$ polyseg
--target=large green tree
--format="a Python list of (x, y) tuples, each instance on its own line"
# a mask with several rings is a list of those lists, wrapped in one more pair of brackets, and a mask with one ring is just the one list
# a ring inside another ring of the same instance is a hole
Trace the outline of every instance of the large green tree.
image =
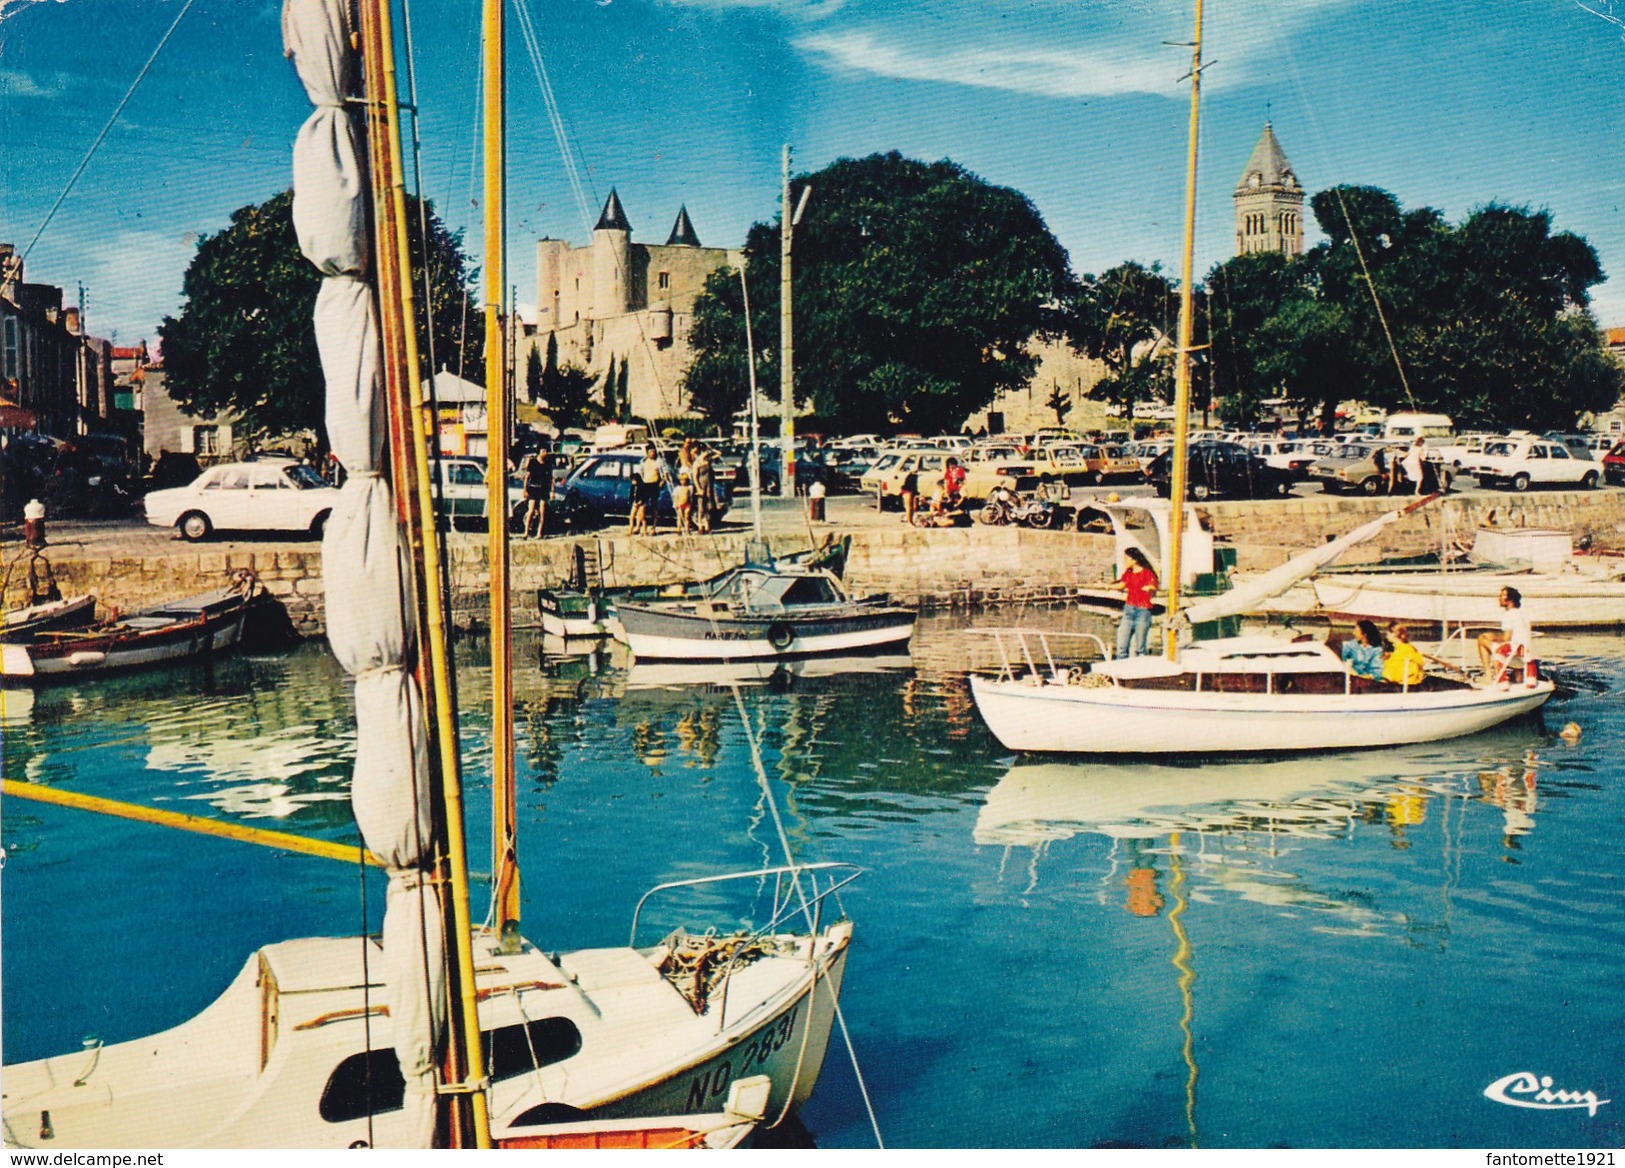
[(1065, 329), (1071, 345), (1078, 352), (1103, 362), (1107, 374), (1091, 389), (1090, 394), (1123, 407), (1130, 418), (1136, 400), (1169, 400), (1171, 389), (1171, 347), (1178, 320), (1179, 294), (1157, 265), (1147, 267), (1129, 260), (1098, 276), (1087, 276), (1078, 284), (1064, 306)]
[(1595, 251), (1571, 233), (1553, 232), (1549, 214), (1494, 204), (1478, 209), (1454, 227), (1431, 207), (1406, 211), (1388, 191), (1347, 185), (1318, 193), (1311, 204), (1325, 240), (1297, 261), (1246, 255), (1220, 265), (1207, 279), (1213, 312), (1213, 354), (1220, 393), (1237, 396), (1241, 417), (1260, 396), (1285, 395), (1304, 406), (1319, 402), (1325, 421), (1340, 400), (1359, 399), (1390, 409), (1414, 408), (1447, 413), (1461, 426), (1568, 428), (1581, 413), (1610, 407), (1625, 390), (1621, 368), (1605, 351), (1588, 307), (1590, 289), (1604, 278)]
[[(325, 438), (323, 381), (311, 315), (322, 277), (299, 252), (291, 217), (292, 193), (286, 191), (265, 202), (234, 211), (229, 227), (203, 238), (183, 280), (185, 302), (178, 317), (166, 317), (160, 327), (168, 391), (184, 409), (202, 416), (234, 411), (248, 430), (261, 435), (312, 429)], [(475, 381), (483, 379), (483, 325), (470, 300), (470, 273), (462, 252), (460, 233), (449, 232), (429, 204), (421, 208), (427, 220), (429, 245), (425, 254), (417, 200), (408, 197), (407, 217), (414, 290), (419, 308), (418, 347), (425, 377), (437, 367), (448, 367)]]
[[(794, 305), (797, 402), (852, 429), (953, 429), (1004, 391), (1027, 386), (1038, 363), (1029, 346), (1036, 335), (1058, 332), (1056, 305), (1067, 297), (1072, 283), (1066, 254), (1030, 201), (1018, 192), (989, 184), (951, 161), (922, 163), (894, 153), (842, 160), (795, 182), (813, 188), (806, 214), (794, 231)], [(743, 403), (747, 392), (741, 303), (719, 272), (696, 304), (694, 334), (698, 357), (684, 380), (685, 390), (707, 415), (720, 423), (727, 404)], [(757, 223), (748, 234), (745, 249), (761, 386), (769, 391), (778, 384), (779, 225)]]

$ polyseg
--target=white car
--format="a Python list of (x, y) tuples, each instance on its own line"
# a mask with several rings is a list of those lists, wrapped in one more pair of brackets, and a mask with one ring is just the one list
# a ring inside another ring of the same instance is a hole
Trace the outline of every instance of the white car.
[(187, 486), (149, 492), (143, 502), (148, 523), (164, 527), (176, 526), (183, 537), (193, 542), (208, 538), (215, 530), (248, 531), (297, 531), (319, 536), (340, 492), (323, 481), (312, 469), (287, 459), (213, 465)]
[(1578, 457), (1561, 441), (1537, 437), (1519, 437), (1485, 442), (1482, 453), (1472, 461), (1471, 470), (1483, 488), (1504, 484), (1519, 492), (1527, 490), (1531, 484), (1576, 485), (1589, 490), (1603, 479), (1603, 466), (1592, 459)]
[[(453, 528), (468, 519), (482, 525), (487, 517), (489, 492), (486, 476), (485, 460), (459, 456), (441, 457), (437, 462), (441, 470), (441, 512), (448, 516)], [(525, 508), (524, 490), (521, 475), (510, 474), (507, 487), (510, 528), (514, 527), (514, 515), (522, 522)], [(561, 481), (566, 476), (557, 472), (555, 478)]]

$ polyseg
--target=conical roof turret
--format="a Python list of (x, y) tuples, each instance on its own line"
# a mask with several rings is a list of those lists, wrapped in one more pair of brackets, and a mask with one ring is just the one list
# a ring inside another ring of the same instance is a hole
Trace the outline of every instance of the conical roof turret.
[(1297, 187), (1297, 181), (1291, 167), (1273, 131), (1271, 124), (1266, 122), (1263, 131), (1248, 160), (1237, 186), (1237, 193), (1262, 186), (1280, 186)]
[(679, 211), (666, 244), (668, 246), (685, 246), (698, 247), (702, 246), (690, 220), (685, 204)]
[(616, 230), (630, 232), (631, 228), (621, 204), (616, 189), (612, 188), (594, 230)]

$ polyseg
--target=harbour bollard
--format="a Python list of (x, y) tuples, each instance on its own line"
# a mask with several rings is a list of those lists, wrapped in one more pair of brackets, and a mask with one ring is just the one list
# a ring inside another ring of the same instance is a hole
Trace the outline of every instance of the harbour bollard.
[(34, 499), (24, 506), (24, 541), (26, 546), (32, 548), (42, 548), (46, 545), (45, 522), (45, 507), (38, 499)]
[(815, 482), (809, 487), (808, 492), (807, 504), (809, 521), (816, 522), (825, 522), (825, 503), (826, 489), (823, 483)]

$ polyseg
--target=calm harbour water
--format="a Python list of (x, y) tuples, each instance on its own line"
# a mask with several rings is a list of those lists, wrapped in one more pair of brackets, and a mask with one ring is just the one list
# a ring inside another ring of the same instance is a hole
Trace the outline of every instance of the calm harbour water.
[[(731, 689), (722, 676), (680, 686), (611, 655), (552, 657), (538, 639), (519, 644), (517, 733), (525, 933), (548, 949), (624, 943), (636, 897), (658, 882), (780, 861), (779, 843), (754, 773), (738, 702), (744, 703), (797, 859), (853, 861), (867, 871), (842, 897), (857, 927), (842, 1003), (881, 1129), (891, 1147), (1613, 1147), (1625, 1141), (1625, 1035), (1619, 1003), (1625, 965), (1625, 638), (1552, 638), (1546, 648), (1567, 686), (1542, 717), (1466, 740), (1398, 750), (1190, 766), (1163, 760), (1106, 764), (1010, 756), (992, 740), (973, 709), (962, 671), (991, 650), (957, 618), (923, 620), (911, 663), (822, 676), (816, 667)], [(3, 809), (3, 1043), (7, 1063), (75, 1049), (90, 1034), (114, 1042), (174, 1025), (210, 1002), (258, 945), (295, 935), (349, 934), (380, 919), (382, 879), (327, 862), (9, 799)], [(355, 739), (348, 683), (320, 643), (283, 655), (4, 696), (4, 777), (354, 842), (345, 789)], [(476, 867), (485, 864), (489, 755), (483, 645), (463, 641), (460, 680)], [(855, 1076), (837, 1039), (803, 1120), (820, 1147), (873, 1146)], [(1521, 1070), (1610, 1103), (1542, 1111), (1491, 1102), (1484, 1089)], [(1069, 628), (1088, 618), (1050, 612), (1027, 617)], [(1585, 730), (1572, 747), (1555, 734), (1569, 720)]]

